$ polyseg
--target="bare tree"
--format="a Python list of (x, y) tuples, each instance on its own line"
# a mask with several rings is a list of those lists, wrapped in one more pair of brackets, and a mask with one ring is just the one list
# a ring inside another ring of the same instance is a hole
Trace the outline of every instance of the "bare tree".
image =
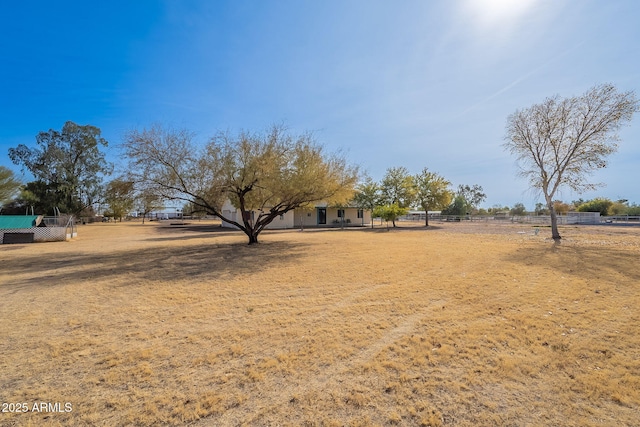
[(556, 212), (554, 208), (553, 199), (559, 188), (565, 186), (579, 193), (596, 188), (601, 184), (590, 183), (587, 178), (595, 171), (607, 166), (606, 158), (617, 150), (618, 130), (632, 119), (633, 114), (639, 110), (639, 103), (633, 91), (618, 92), (614, 85), (602, 84), (592, 88), (582, 95), (568, 98), (553, 97), (545, 99), (541, 104), (536, 104), (525, 110), (519, 110), (508, 117), (505, 148), (517, 157), (521, 176), (526, 177), (532, 187), (542, 192), (551, 215), (552, 237), (558, 243), (561, 237), (558, 231)]
[(138, 214), (142, 216), (142, 224), (144, 225), (147, 215), (156, 210), (162, 209), (163, 205), (161, 197), (143, 185), (141, 189), (136, 189), (134, 196), (134, 203), (133, 207), (137, 210)]
[[(132, 160), (129, 170), (135, 177), (137, 182), (163, 198), (187, 201), (211, 214), (219, 217), (242, 230), (249, 237), (249, 244), (257, 243), (259, 234), (276, 218), (294, 209), (304, 207), (313, 202), (341, 203), (351, 199), (357, 179), (357, 168), (348, 165), (345, 159), (337, 155), (326, 154), (309, 134), (294, 137), (280, 126), (275, 126), (266, 134), (255, 134), (244, 132), (234, 136), (224, 133), (219, 134), (203, 147), (198, 147), (193, 141), (193, 135), (185, 130), (172, 130), (157, 126), (141, 131), (134, 130), (127, 134), (123, 143), (127, 156)], [(227, 199), (241, 212), (241, 218), (236, 220), (223, 214), (222, 205)]]

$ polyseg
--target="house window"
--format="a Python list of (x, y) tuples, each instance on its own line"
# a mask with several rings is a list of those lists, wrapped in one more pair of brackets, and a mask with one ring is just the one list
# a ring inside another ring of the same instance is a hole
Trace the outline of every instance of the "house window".
[(338, 208), (337, 213), (338, 218), (344, 218), (344, 209), (339, 209)]
[(357, 212), (357, 217), (358, 219), (362, 219), (363, 217), (363, 209), (358, 209)]
[(280, 216), (280, 220), (284, 220), (284, 216), (282, 213)]

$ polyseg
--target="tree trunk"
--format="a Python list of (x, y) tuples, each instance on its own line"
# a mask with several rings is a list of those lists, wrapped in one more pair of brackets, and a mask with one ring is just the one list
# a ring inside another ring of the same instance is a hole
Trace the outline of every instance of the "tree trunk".
[(557, 217), (553, 204), (553, 203), (548, 201), (548, 207), (550, 211), (551, 224), (552, 238), (556, 243), (560, 243), (561, 237), (558, 230)]
[(428, 227), (429, 225), (428, 211), (425, 210), (425, 227)]
[(247, 243), (250, 245), (259, 243), (258, 242), (258, 234), (252, 230), (247, 233), (247, 234), (249, 238), (249, 242)]

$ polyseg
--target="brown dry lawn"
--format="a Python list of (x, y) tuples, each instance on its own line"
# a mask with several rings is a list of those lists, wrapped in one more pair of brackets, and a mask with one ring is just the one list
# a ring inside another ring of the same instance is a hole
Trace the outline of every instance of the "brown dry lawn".
[[(634, 426), (640, 424), (640, 227), (568, 227), (561, 229), (566, 239), (555, 247), (544, 227), (538, 236), (529, 225), (435, 224), (429, 229), (409, 227), (398, 230), (321, 230), (265, 232), (260, 245), (247, 247), (243, 235), (196, 223), (182, 228), (150, 224), (101, 224), (80, 226), (78, 238), (70, 242), (0, 246), (0, 398), (5, 410), (16, 409), (8, 404), (27, 403), (28, 413), (0, 413), (0, 425), (110, 426), (157, 425), (461, 426), (494, 425)], [(52, 403), (48, 411), (32, 412), (40, 402)]]

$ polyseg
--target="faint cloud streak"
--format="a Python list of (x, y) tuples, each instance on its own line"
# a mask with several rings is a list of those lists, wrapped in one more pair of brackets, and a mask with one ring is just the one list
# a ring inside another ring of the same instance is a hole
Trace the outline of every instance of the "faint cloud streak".
[(510, 83), (476, 103), (466, 109), (456, 116), (456, 119), (476, 109), (487, 102), (503, 94), (529, 78), (559, 59), (567, 55), (571, 52), (577, 49), (585, 43), (584, 41), (554, 56), (550, 59), (539, 66), (519, 77)]

